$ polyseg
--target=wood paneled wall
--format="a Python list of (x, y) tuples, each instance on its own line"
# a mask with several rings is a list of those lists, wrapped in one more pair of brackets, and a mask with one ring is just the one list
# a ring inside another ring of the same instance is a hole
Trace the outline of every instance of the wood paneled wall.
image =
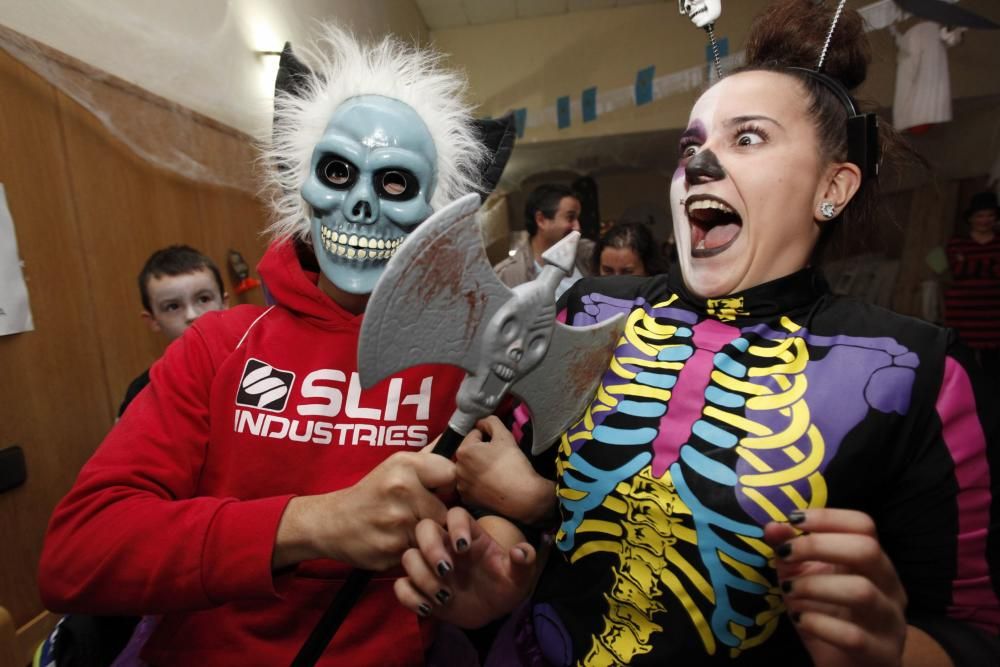
[[(260, 260), (265, 244), (260, 234), (266, 223), (265, 208), (246, 192), (193, 182), (144, 162), (113, 137), (100, 121), (0, 48), (0, 182), (4, 183), (14, 223), (34, 318), (35, 331), (0, 338), (0, 448), (20, 443), (27, 458), (28, 480), (24, 486), (0, 495), (0, 606), (9, 609), (16, 625), (22, 627), (42, 611), (36, 584), (36, 570), (45, 528), (51, 511), (111, 426), (127, 384), (161, 354), (165, 343), (142, 324), (136, 277), (149, 253), (171, 243), (188, 243), (215, 259), (229, 287), (227, 249), (239, 249), (252, 267)], [(253, 152), (247, 137), (193, 114), (186, 114), (193, 138), (216, 145), (235, 170), (252, 171)], [(125, 112), (169, 113), (172, 106), (112, 78), (101, 77)], [(230, 291), (230, 301), (263, 302), (259, 289), (238, 300)]]

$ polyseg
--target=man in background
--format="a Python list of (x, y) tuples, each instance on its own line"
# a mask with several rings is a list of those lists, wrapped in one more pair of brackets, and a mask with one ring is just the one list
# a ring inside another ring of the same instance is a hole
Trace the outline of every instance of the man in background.
[[(534, 189), (528, 197), (525, 207), (525, 228), (529, 235), (528, 239), (518, 244), (511, 255), (497, 264), (494, 268), (502, 282), (511, 287), (533, 280), (541, 269), (543, 253), (573, 231), (579, 231), (580, 201), (568, 187), (556, 184), (543, 184)], [(556, 292), (557, 299), (574, 283), (581, 278), (590, 275), (590, 261), (594, 245), (592, 241), (581, 238), (577, 250), (575, 266), (572, 274), (562, 280)]]

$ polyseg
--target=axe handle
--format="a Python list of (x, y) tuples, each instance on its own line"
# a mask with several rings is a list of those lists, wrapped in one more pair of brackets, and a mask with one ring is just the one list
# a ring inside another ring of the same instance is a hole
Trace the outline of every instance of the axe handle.
[(456, 431), (450, 424), (444, 431), (433, 448), (432, 453), (440, 455), (450, 459), (454, 456), (458, 448), (465, 436)]
[[(360, 597), (373, 575), (371, 570), (354, 569), (349, 574), (343, 586), (339, 589), (331, 603), (315, 626), (292, 662), (290, 667), (313, 667), (317, 662)], [(451, 459), (464, 437), (449, 425), (442, 434), (431, 452)]]
[(291, 664), (291, 667), (313, 667), (322, 655), (346, 617), (357, 602), (374, 573), (368, 570), (354, 569), (349, 574), (344, 584), (338, 591), (333, 600), (309, 635)]

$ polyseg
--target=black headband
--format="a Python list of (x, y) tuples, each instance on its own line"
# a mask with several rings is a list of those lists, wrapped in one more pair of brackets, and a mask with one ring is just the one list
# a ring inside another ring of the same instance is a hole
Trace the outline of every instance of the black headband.
[(856, 165), (861, 169), (863, 178), (878, 177), (880, 149), (878, 134), (878, 116), (874, 113), (859, 113), (856, 104), (845, 86), (835, 79), (821, 72), (801, 67), (786, 67), (787, 70), (803, 74), (822, 85), (839, 100), (847, 112), (847, 140), (848, 150), (847, 161)]

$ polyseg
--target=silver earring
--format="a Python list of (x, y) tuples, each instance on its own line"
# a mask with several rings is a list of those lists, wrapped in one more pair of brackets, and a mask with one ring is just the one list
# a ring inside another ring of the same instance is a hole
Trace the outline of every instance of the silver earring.
[(828, 219), (832, 219), (835, 215), (836, 211), (835, 207), (833, 203), (828, 201), (825, 201), (820, 204), (820, 212), (824, 217)]

